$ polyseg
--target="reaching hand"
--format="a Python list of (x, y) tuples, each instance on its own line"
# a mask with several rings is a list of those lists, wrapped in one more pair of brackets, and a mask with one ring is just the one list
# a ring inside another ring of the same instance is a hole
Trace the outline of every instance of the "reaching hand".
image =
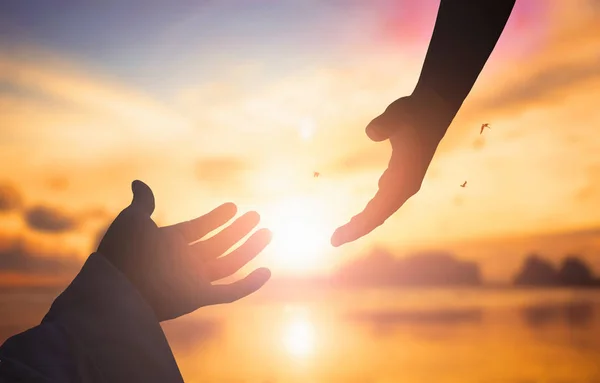
[(437, 147), (452, 119), (438, 104), (430, 105), (415, 99), (415, 95), (398, 99), (389, 106), (384, 113), (373, 120), (366, 128), (367, 135), (374, 141), (382, 141), (389, 138), (392, 148), (392, 154), (388, 167), (379, 180), (379, 190), (363, 211), (352, 218), (350, 222), (338, 228), (333, 235), (331, 241), (332, 245), (336, 247), (346, 243), (354, 241), (366, 235), (382, 224), (404, 204), (408, 199), (419, 191), (425, 174)]
[(196, 219), (170, 226), (158, 228), (151, 218), (155, 206), (153, 193), (147, 185), (140, 181), (134, 181), (132, 185), (133, 197), (131, 204), (120, 213), (111, 225), (99, 245), (98, 252), (104, 256), (128, 278), (154, 310), (159, 321), (172, 319), (191, 312), (203, 306), (233, 302), (258, 290), (270, 277), (270, 270), (263, 268), (257, 269), (244, 278), (230, 284), (213, 285), (212, 282), (232, 275), (264, 249), (271, 240), (271, 232), (265, 229), (258, 230), (243, 244), (226, 256), (222, 255), (258, 225), (260, 218), (257, 212), (246, 213), (213, 237), (197, 242), (209, 233), (223, 225), (236, 215), (237, 207), (232, 203), (227, 203)]

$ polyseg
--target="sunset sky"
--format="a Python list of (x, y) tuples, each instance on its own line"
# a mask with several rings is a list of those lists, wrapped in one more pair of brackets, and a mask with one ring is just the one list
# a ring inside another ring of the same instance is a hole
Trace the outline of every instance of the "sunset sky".
[[(333, 230), (358, 212), (374, 193), (391, 151), (387, 142), (373, 143), (364, 135), (364, 126), (396, 99), (411, 92), (418, 78), (436, 16), (438, 1), (385, 0), (175, 1), (110, 0), (98, 2), (9, 0), (0, 2), (0, 245), (0, 276), (19, 284), (30, 273), (52, 274), (52, 262), (34, 268), (16, 258), (76, 256), (83, 260), (90, 253), (99, 233), (131, 199), (130, 182), (140, 178), (153, 188), (158, 204), (153, 218), (161, 225), (193, 218), (228, 200), (238, 203), (240, 210), (257, 209), (276, 237), (273, 246), (254, 262), (284, 273), (322, 273), (377, 245), (401, 252), (416, 248), (447, 248), (481, 263), (486, 275), (498, 279), (506, 278), (518, 262), (502, 263), (503, 254), (522, 257), (523, 252), (543, 248), (582, 252), (600, 268), (600, 245), (596, 228), (600, 228), (600, 117), (600, 3), (596, 0), (520, 0), (493, 55), (438, 150), (419, 194), (370, 236), (335, 250), (328, 243)], [(479, 125), (487, 121), (492, 128), (479, 136)], [(544, 243), (523, 246), (541, 235)], [(576, 232), (579, 243), (563, 239)], [(501, 249), (484, 243), (505, 243)]]

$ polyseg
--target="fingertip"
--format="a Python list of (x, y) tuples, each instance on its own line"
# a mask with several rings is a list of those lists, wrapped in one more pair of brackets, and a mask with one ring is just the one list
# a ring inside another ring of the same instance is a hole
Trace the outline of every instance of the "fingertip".
[(271, 278), (272, 274), (271, 270), (265, 267), (257, 268), (254, 272), (256, 276), (257, 279), (262, 281), (263, 284)]
[(272, 231), (266, 228), (260, 228), (256, 233), (256, 235), (258, 235), (266, 241), (269, 242), (272, 240), (273, 235)]
[(336, 229), (331, 238), (330, 242), (333, 247), (338, 247), (342, 245), (344, 243), (342, 239), (342, 235), (340, 233), (342, 229), (340, 228), (338, 229)]
[(236, 215), (238, 209), (236, 204), (232, 202), (226, 202), (219, 206), (218, 209), (225, 215), (230, 216), (232, 217)]
[(155, 208), (155, 201), (153, 193), (151, 189), (148, 185), (143, 182), (139, 180), (134, 180), (131, 185), (133, 196), (132, 204), (141, 207), (145, 213), (151, 216)]
[(151, 190), (149, 186), (147, 184), (140, 180), (133, 180), (131, 186), (132, 191), (135, 195), (135, 193), (146, 193)]
[(245, 279), (244, 277), (246, 287), (244, 295), (247, 295), (258, 290), (265, 285), (267, 281), (271, 278), (272, 273), (269, 268), (264, 267), (256, 269), (249, 274)]
[(259, 213), (255, 211), (252, 210), (244, 214), (242, 218), (250, 223), (253, 223), (254, 225), (258, 225), (258, 222), (259, 224), (261, 218)]
[(253, 257), (257, 255), (261, 252), (271, 243), (272, 239), (272, 235), (271, 231), (265, 228), (261, 228), (252, 234), (243, 246), (247, 246), (248, 249), (251, 249), (251, 252), (248, 254), (253, 254)]
[(370, 233), (374, 229), (368, 223), (364, 221), (364, 218), (362, 214), (360, 214), (352, 218), (350, 222), (340, 227), (336, 230), (332, 236), (331, 241), (332, 246), (337, 247), (347, 243), (353, 242), (362, 237)]

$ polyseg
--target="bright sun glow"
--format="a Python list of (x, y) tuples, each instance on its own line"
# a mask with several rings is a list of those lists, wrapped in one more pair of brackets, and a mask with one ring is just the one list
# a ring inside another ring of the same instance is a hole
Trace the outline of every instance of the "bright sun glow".
[(310, 118), (306, 118), (302, 119), (299, 125), (299, 133), (301, 138), (305, 140), (309, 140), (310, 139), (314, 136), (316, 129), (316, 124), (314, 120)]
[(273, 231), (273, 239), (270, 247), (273, 254), (273, 262), (282, 268), (295, 271), (311, 269), (317, 269), (325, 263), (325, 251), (331, 247), (329, 243), (330, 229), (324, 221), (324, 210), (314, 199), (297, 197), (283, 200), (270, 208), (265, 216), (265, 225)]
[(290, 320), (284, 330), (284, 334), (283, 338), (285, 346), (289, 353), (297, 357), (304, 357), (310, 355), (314, 350), (315, 343), (314, 328), (309, 319), (304, 315), (294, 315)]

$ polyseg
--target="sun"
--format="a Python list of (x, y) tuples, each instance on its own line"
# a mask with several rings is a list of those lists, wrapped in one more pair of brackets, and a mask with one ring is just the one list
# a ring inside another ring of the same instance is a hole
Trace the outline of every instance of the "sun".
[(315, 133), (316, 129), (316, 124), (314, 120), (312, 118), (306, 117), (301, 120), (299, 124), (298, 131), (299, 134), (302, 139), (306, 141), (312, 139)]
[(273, 262), (280, 268), (296, 271), (302, 271), (318, 269), (324, 265), (326, 253), (331, 246), (329, 240), (330, 230), (325, 217), (326, 213), (322, 205), (314, 198), (297, 196), (283, 199), (272, 205), (263, 216), (265, 224), (273, 233), (273, 238), (270, 247), (273, 257)]

